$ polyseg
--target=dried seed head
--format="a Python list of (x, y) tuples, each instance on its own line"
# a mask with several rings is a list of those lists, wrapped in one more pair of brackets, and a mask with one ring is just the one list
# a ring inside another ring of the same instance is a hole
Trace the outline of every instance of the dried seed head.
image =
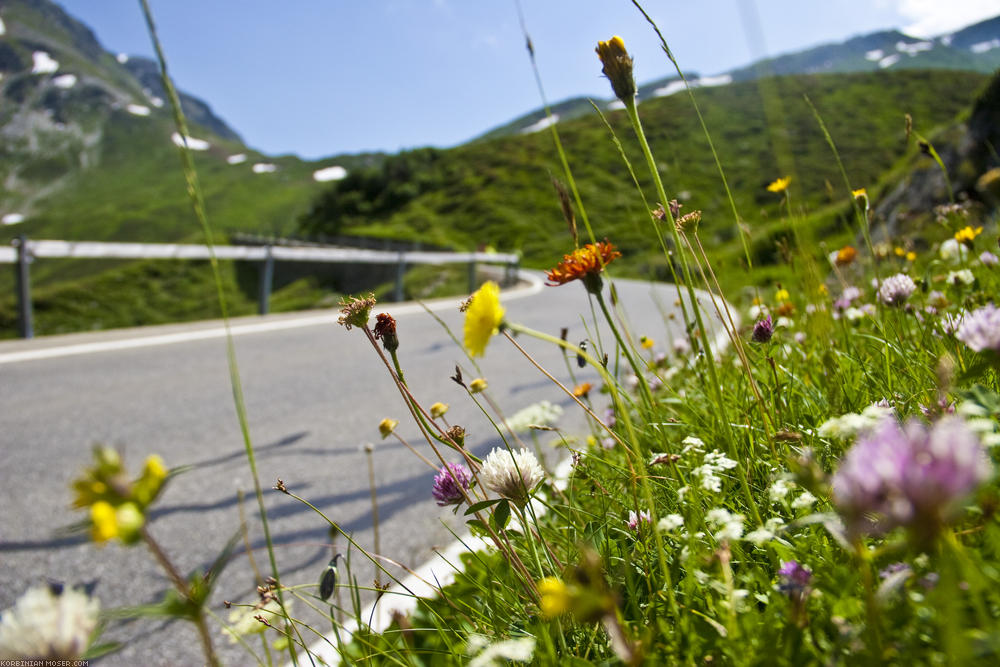
[(344, 297), (341, 301), (341, 316), (337, 319), (339, 323), (349, 330), (354, 326), (363, 328), (367, 326), (368, 321), (372, 308), (377, 304), (373, 294), (370, 294), (366, 297), (361, 298), (351, 297)]

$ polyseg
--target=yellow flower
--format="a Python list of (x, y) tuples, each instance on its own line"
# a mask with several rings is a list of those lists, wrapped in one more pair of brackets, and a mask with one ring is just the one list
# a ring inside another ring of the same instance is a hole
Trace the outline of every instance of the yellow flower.
[(983, 227), (972, 228), (971, 226), (967, 226), (955, 233), (954, 238), (960, 242), (970, 243), (983, 231)]
[(651, 349), (655, 344), (653, 340), (643, 335), (640, 340), (641, 345), (643, 349)]
[(859, 188), (861, 189), (852, 190), (852, 196), (857, 199), (858, 198), (863, 198), (867, 199), (867, 193), (865, 188)]
[(784, 192), (789, 186), (791, 178), (787, 176), (777, 179), (767, 186), (768, 192), (777, 193)]
[(430, 414), (433, 419), (437, 419), (445, 415), (449, 409), (449, 405), (440, 402), (436, 402), (430, 406)]
[(476, 378), (469, 383), (469, 388), (470, 392), (474, 394), (483, 392), (487, 389), (488, 385), (487, 381), (482, 378)]
[(782, 288), (777, 291), (775, 295), (775, 299), (782, 302), (790, 300), (790, 295), (787, 289)]
[(582, 280), (589, 292), (599, 291), (601, 284), (600, 274), (608, 264), (622, 255), (610, 242), (606, 240), (595, 244), (589, 243), (570, 254), (564, 255), (563, 260), (554, 268), (547, 272), (547, 285), (552, 286), (562, 285), (577, 280)]
[(625, 102), (630, 102), (636, 94), (636, 85), (633, 73), (633, 59), (628, 55), (623, 39), (618, 36), (613, 36), (609, 41), (599, 41), (596, 52), (603, 65), (602, 72), (609, 79), (616, 97)]
[(571, 599), (567, 586), (561, 579), (554, 577), (545, 577), (538, 582), (537, 587), (540, 599), (539, 606), (542, 616), (549, 618), (557, 617), (569, 611)]
[(906, 254), (906, 260), (909, 262), (913, 262), (916, 260), (917, 256), (916, 252), (911, 251)]
[(382, 438), (384, 439), (394, 432), (394, 430), (398, 424), (398, 420), (388, 418), (384, 418), (379, 424), (378, 428)]
[(843, 266), (848, 265), (854, 261), (857, 255), (856, 249), (849, 245), (843, 247), (837, 251), (834, 257), (834, 263), (838, 266)]
[(466, 348), (471, 356), (482, 356), (491, 337), (499, 332), (505, 311), (499, 301), (499, 287), (493, 280), (483, 284), (472, 296), (472, 301), (466, 310), (466, 315), (464, 325), (464, 343)]
[(583, 398), (588, 396), (593, 387), (591, 383), (585, 382), (576, 386), (573, 391), (573, 395), (578, 398)]
[(901, 257), (905, 256), (906, 252), (904, 248), (900, 247), (894, 247), (894, 252), (896, 256)]
[(118, 526), (115, 511), (111, 504), (105, 501), (96, 501), (91, 507), (92, 539), (99, 544), (110, 540), (118, 536)]
[(142, 507), (148, 506), (158, 495), (168, 474), (166, 467), (161, 457), (154, 454), (146, 458), (142, 475), (134, 483), (132, 491), (132, 498)]

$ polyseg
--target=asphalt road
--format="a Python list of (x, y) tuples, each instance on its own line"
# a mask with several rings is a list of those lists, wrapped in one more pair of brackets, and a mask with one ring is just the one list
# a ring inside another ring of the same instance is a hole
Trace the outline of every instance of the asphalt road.
[[(169, 466), (193, 466), (172, 481), (153, 509), (150, 529), (183, 573), (209, 564), (240, 524), (239, 492), (245, 493), (244, 511), (257, 566), (268, 570), (251, 478), (234, 409), (223, 338), (215, 336), (219, 323), (196, 324), (0, 343), (0, 437), (3, 519), (0, 523), (0, 610), (9, 607), (30, 585), (52, 579), (69, 583), (97, 581), (96, 593), (105, 608), (156, 601), (169, 584), (144, 547), (95, 546), (82, 535), (65, 535), (58, 531), (85, 516), (70, 509), (69, 482), (89, 460), (94, 442), (123, 448), (128, 466), (137, 472), (147, 454), (159, 453)], [(393, 439), (381, 441), (377, 426), (384, 416), (400, 420), (399, 433), (429, 455), (391, 380), (362, 333), (335, 325), (335, 311), (238, 320), (235, 344), (279, 568), (285, 585), (316, 582), (332, 552), (327, 525), (313, 511), (270, 488), (278, 478), (333, 518), (362, 545), (371, 550), (373, 535), (364, 442), (373, 442), (383, 554), (414, 568), (452, 538), (440, 519), (454, 519), (448, 510), (437, 508), (430, 496), (433, 471)], [(439, 324), (418, 307), (389, 304), (376, 310), (392, 312), (398, 319), (401, 361), (413, 393), (427, 406), (436, 401), (450, 404), (447, 421), (467, 428), (470, 446), (481, 455), (497, 442), (496, 433), (461, 389), (450, 380), (457, 362), (470, 380), (476, 373)], [(560, 426), (570, 432), (583, 430), (582, 412), (504, 340), (495, 338), (480, 364), (493, 396), (507, 414), (544, 399), (565, 407)], [(151, 619), (110, 625), (107, 638), (126, 642), (125, 649), (97, 662), (103, 665), (195, 665), (203, 663), (196, 633), (188, 624)], [(566, 326), (574, 343), (588, 336), (582, 320), (591, 314), (582, 284), (541, 288), (535, 276), (535, 286), (504, 292), (508, 319), (556, 335)], [(615, 283), (633, 332), (654, 339), (657, 350), (668, 350), (680, 322), (664, 318), (676, 300), (675, 287), (622, 280)], [(225, 619), (223, 600), (254, 602), (256, 581), (242, 545), (212, 596), (212, 610)], [(547, 344), (522, 337), (521, 343), (561, 380), (570, 383), (563, 354)], [(213, 639), (228, 665), (255, 664), (242, 648), (230, 644), (215, 627)], [(462, 315), (457, 311), (458, 298), (435, 304), (437, 314), (460, 336)], [(355, 574), (363, 587), (372, 584), (373, 570), (354, 557)], [(131, 340), (156, 336), (161, 344), (129, 347)], [(309, 617), (305, 603), (292, 606), (296, 616)], [(561, 452), (552, 447), (548, 463), (556, 464)], [(597, 374), (585, 371), (576, 379), (594, 381)], [(193, 330), (201, 339), (185, 340)]]

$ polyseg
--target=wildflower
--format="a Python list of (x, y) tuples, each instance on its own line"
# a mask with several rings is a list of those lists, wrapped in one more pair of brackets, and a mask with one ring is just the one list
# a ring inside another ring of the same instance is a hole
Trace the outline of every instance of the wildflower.
[(472, 300), (465, 312), (464, 333), (464, 343), (466, 348), (471, 356), (482, 356), (491, 337), (499, 332), (505, 311), (499, 304), (499, 287), (494, 281), (487, 281), (472, 296)]
[(787, 301), (790, 299), (790, 295), (787, 289), (779, 288), (775, 294), (775, 300), (779, 302)]
[(586, 289), (593, 294), (600, 291), (602, 284), (600, 274), (609, 263), (621, 256), (611, 243), (606, 240), (595, 244), (588, 244), (575, 250), (570, 254), (564, 255), (563, 260), (554, 268), (547, 272), (548, 286), (558, 286), (577, 280), (582, 280)]
[(768, 185), (767, 189), (769, 192), (776, 193), (784, 192), (788, 187), (792, 177), (782, 177), (777, 179)]
[(805, 332), (799, 331), (794, 334), (793, 338), (796, 343), (802, 345), (806, 340), (807, 336)]
[(525, 449), (510, 452), (505, 448), (496, 448), (484, 459), (480, 475), (480, 479), (485, 487), (510, 500), (519, 505), (525, 505), (533, 489), (544, 479), (544, 472), (534, 455)]
[(661, 532), (672, 532), (684, 526), (684, 520), (682, 516), (678, 514), (669, 514), (658, 521), (656, 528)]
[(378, 428), (382, 439), (384, 439), (393, 433), (399, 422), (396, 420), (388, 418), (384, 418), (379, 424)]
[(642, 510), (637, 514), (634, 510), (630, 510), (627, 524), (629, 529), (635, 532), (639, 530), (642, 524), (651, 525), (652, 521), (651, 515), (648, 510)]
[(655, 344), (653, 340), (643, 335), (640, 339), (641, 348), (646, 349), (651, 349)]
[(736, 462), (728, 458), (717, 450), (704, 454), (703, 464), (693, 469), (692, 473), (699, 478), (703, 489), (717, 493), (721, 492), (721, 487), (722, 479), (718, 473), (732, 468), (736, 466)]
[(956, 239), (948, 239), (941, 243), (939, 251), (939, 255), (942, 260), (947, 263), (952, 264), (964, 263), (967, 259), (968, 253), (968, 248)]
[(599, 41), (598, 46), (595, 50), (603, 66), (602, 72), (609, 80), (616, 97), (627, 104), (632, 102), (636, 94), (636, 85), (633, 72), (633, 59), (628, 55), (622, 38), (616, 35), (607, 41)]
[(913, 251), (908, 251), (905, 256), (906, 261), (911, 263), (916, 261), (917, 257), (917, 254)]
[(377, 304), (373, 294), (370, 294), (366, 297), (359, 298), (353, 297), (344, 297), (341, 301), (341, 315), (338, 319), (338, 323), (342, 325), (348, 330), (355, 326), (363, 328), (367, 326), (368, 321), (372, 308)]
[(893, 412), (891, 408), (875, 404), (868, 407), (860, 413), (848, 413), (841, 416), (829, 419), (820, 426), (817, 433), (820, 437), (841, 440), (852, 438), (859, 434), (874, 428)]
[(439, 402), (436, 402), (430, 406), (430, 415), (432, 419), (438, 419), (444, 416), (448, 412), (450, 405)]
[(856, 259), (857, 251), (853, 246), (848, 245), (837, 250), (833, 258), (833, 263), (838, 266), (845, 266), (851, 264)]
[(852, 191), (852, 197), (856, 199), (863, 199), (867, 201), (868, 196), (865, 188), (860, 188)]
[(770, 341), (773, 335), (774, 327), (770, 314), (764, 320), (760, 320), (754, 325), (751, 338), (752, 342), (763, 343)]
[(568, 588), (562, 580), (556, 577), (546, 577), (538, 581), (537, 588), (539, 596), (539, 606), (542, 616), (546, 618), (555, 618), (569, 611), (571, 600)]
[(673, 340), (672, 346), (674, 353), (678, 356), (684, 356), (690, 354), (692, 348), (688, 338), (677, 338)]
[(459, 463), (447, 463), (435, 476), (433, 482), (432, 495), (439, 506), (457, 505), (462, 503), (465, 498), (463, 490), (468, 490), (472, 479), (471, 475), (465, 466)]
[(979, 352), (986, 350), (992, 350), (1000, 353), (1000, 310), (992, 304), (988, 304), (964, 316), (955, 336), (974, 351)]
[(458, 425), (454, 425), (445, 432), (445, 435), (459, 447), (464, 447), (466, 432), (462, 426)]
[(967, 245), (971, 245), (976, 237), (984, 231), (982, 226), (974, 228), (970, 226), (966, 226), (954, 234), (954, 239), (959, 242)]
[(962, 269), (958, 271), (950, 271), (947, 275), (945, 281), (947, 284), (955, 286), (964, 285), (972, 285), (975, 281), (975, 277), (969, 269)]
[[(267, 626), (258, 618), (262, 618), (266, 621), (282, 617), (283, 613), (278, 598), (271, 597), (265, 602), (252, 606), (241, 606), (230, 611), (228, 618), (228, 626), (223, 628), (222, 633), (228, 635), (230, 643), (237, 644), (242, 638), (250, 635), (263, 633)], [(286, 601), (285, 605), (286, 611), (291, 605), (291, 601)]]
[(716, 508), (711, 510), (706, 514), (705, 519), (708, 524), (716, 528), (716, 532), (713, 535), (717, 541), (722, 542), (739, 540), (743, 533), (743, 525), (746, 518), (741, 514), (733, 514), (723, 508)]
[(469, 391), (474, 394), (481, 393), (488, 388), (488, 384), (486, 380), (482, 378), (476, 378), (469, 383)]
[(578, 398), (586, 398), (592, 389), (592, 384), (588, 382), (583, 383), (579, 384), (573, 389), (573, 395)]
[(852, 534), (879, 533), (897, 526), (907, 526), (924, 538), (929, 537), (947, 520), (962, 500), (992, 475), (992, 467), (978, 438), (959, 417), (944, 417), (929, 428), (917, 421), (911, 421), (902, 429), (894, 419), (885, 419), (877, 429), (862, 436), (848, 452), (832, 481), (834, 501)]
[(528, 431), (532, 426), (551, 426), (559, 419), (563, 411), (561, 407), (546, 400), (544, 400), (523, 408), (507, 419), (507, 425), (513, 433)]
[(851, 306), (855, 300), (861, 296), (861, 291), (856, 287), (852, 286), (848, 286), (844, 288), (840, 298), (839, 297), (833, 304), (835, 309), (840, 310), (845, 310)]
[(16, 600), (14, 606), (0, 614), (0, 659), (9, 660), (12, 664), (20, 659), (31, 661), (71, 661), (80, 658), (88, 648), (92, 635), (98, 623), (99, 601), (80, 589), (73, 588), (67, 589), (59, 585), (44, 585), (30, 588)]
[(802, 565), (796, 561), (782, 561), (781, 567), (778, 572), (780, 580), (779, 589), (791, 598), (797, 597), (801, 598), (807, 593), (812, 576), (812, 572), (809, 568)]
[(878, 293), (879, 300), (885, 304), (891, 306), (899, 306), (909, 298), (916, 289), (916, 285), (910, 277), (905, 274), (900, 273), (886, 279), (879, 288)]
[(386, 313), (381, 313), (376, 316), (376, 324), (373, 330), (375, 340), (381, 339), (383, 343), (383, 347), (388, 351), (393, 352), (398, 349), (399, 343), (396, 331), (396, 320)]
[(905, 256), (906, 252), (907, 251), (903, 248), (898, 246), (894, 248), (894, 252), (897, 257), (901, 257)]
[(490, 644), (488, 639), (479, 635), (471, 635), (466, 650), (469, 655), (476, 654), (468, 663), (468, 667), (492, 667), (505, 664), (509, 661), (530, 662), (533, 657), (536, 641), (535, 637), (524, 637), (513, 639), (509, 639)]
[(791, 489), (795, 488), (796, 484), (789, 480), (782, 478), (778, 478), (772, 485), (769, 490), (769, 498), (772, 503), (781, 502), (787, 495)]
[(765, 521), (765, 525), (746, 534), (745, 539), (758, 547), (771, 540), (775, 539), (777, 532), (784, 523), (782, 519), (778, 517), (774, 517)]
[(989, 251), (985, 251), (979, 255), (979, 261), (985, 266), (992, 267), (996, 266), (1000, 261), (996, 255)]
[(791, 506), (794, 509), (807, 509), (812, 507), (817, 501), (816, 497), (808, 491), (804, 491), (799, 497), (792, 501)]

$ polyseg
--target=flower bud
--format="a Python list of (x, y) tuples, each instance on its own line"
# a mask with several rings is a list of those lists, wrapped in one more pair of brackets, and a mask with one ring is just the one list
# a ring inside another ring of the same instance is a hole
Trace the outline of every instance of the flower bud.
[(622, 37), (615, 36), (607, 41), (599, 41), (596, 52), (603, 65), (602, 72), (609, 80), (616, 97), (625, 103), (631, 103), (636, 94), (636, 85), (633, 72), (633, 59), (628, 55)]
[(382, 438), (384, 439), (394, 432), (395, 429), (398, 424), (398, 420), (388, 418), (384, 418), (379, 424), (378, 428)]
[(482, 378), (476, 378), (470, 382), (469, 387), (470, 392), (474, 394), (483, 392), (487, 389), (488, 385), (486, 380)]

